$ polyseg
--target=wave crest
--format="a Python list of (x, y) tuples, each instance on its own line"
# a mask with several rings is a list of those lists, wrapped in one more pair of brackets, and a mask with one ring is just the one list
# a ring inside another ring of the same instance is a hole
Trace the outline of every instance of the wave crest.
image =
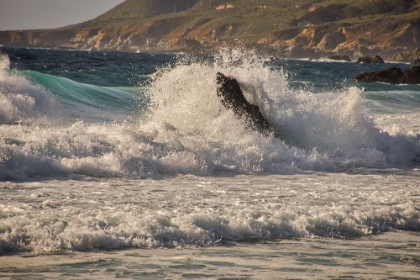
[[(211, 62), (180, 61), (174, 66), (157, 70), (146, 89), (149, 101), (146, 113), (139, 116), (137, 112), (122, 122), (89, 123), (82, 121), (51, 126), (27, 126), (23, 129), (6, 126), (0, 132), (9, 139), (1, 144), (2, 159), (0, 176), (4, 178), (74, 173), (92, 176), (143, 177), (159, 178), (181, 174), (207, 175), (256, 173), (261, 174), (279, 174), (300, 172), (304, 170), (325, 170), (332, 171), (362, 167), (369, 168), (382, 168), (398, 166), (408, 166), (420, 158), (420, 145), (418, 135), (390, 134), (381, 130), (370, 116), (360, 89), (353, 87), (319, 93), (315, 93), (305, 89), (295, 90), (288, 84), (288, 74), (281, 69), (274, 69), (254, 54), (231, 50), (223, 52)], [(242, 120), (221, 105), (216, 93), (216, 75), (219, 71), (235, 77), (240, 83), (249, 101), (259, 106), (264, 116), (276, 129), (275, 135), (267, 138), (257, 132), (246, 129)], [(55, 101), (48, 92), (30, 84), (26, 79), (3, 70), (2, 75), (14, 90), (3, 93), (3, 97), (15, 107), (2, 106), (2, 110), (7, 110), (12, 114), (1, 113), (7, 123), (23, 117), (39, 116), (55, 107)], [(23, 97), (26, 105), (18, 106), (18, 101), (11, 101), (17, 96)], [(53, 123), (57, 117), (46, 114), (46, 118)], [(27, 94), (15, 94), (18, 90), (27, 89)], [(37, 161), (48, 163), (42, 166), (37, 165)]]

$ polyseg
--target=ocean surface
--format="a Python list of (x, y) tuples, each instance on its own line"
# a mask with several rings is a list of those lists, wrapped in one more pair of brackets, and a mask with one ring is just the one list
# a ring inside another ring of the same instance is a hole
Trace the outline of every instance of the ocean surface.
[[(352, 82), (352, 78), (361, 73), (395, 66), (405, 69), (411, 66), (406, 64), (369, 65), (325, 60), (298, 60), (263, 57), (242, 49), (226, 49), (213, 56), (192, 56), (184, 54), (157, 54), (0, 48), (0, 279), (362, 279), (420, 279), (420, 85), (365, 84)], [(216, 75), (219, 71), (238, 80), (248, 100), (258, 106), (275, 131), (269, 138), (246, 128), (243, 121), (222, 106), (216, 94)]]

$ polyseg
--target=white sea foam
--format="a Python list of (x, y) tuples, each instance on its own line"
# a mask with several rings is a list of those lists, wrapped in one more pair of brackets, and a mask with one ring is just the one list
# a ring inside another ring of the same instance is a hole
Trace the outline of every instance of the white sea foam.
[[(2, 75), (3, 96), (8, 100), (22, 93), (21, 89), (28, 88), (27, 96), (34, 99), (34, 107), (15, 106), (17, 112), (4, 119), (10, 122), (21, 116), (34, 120), (20, 125), (0, 125), (0, 132), (0, 253), (11, 251), (52, 252), (66, 250), (85, 251), (130, 248), (171, 248), (179, 246), (212, 246), (226, 242), (254, 240), (274, 240), (280, 238), (358, 238), (395, 230), (420, 231), (418, 170), (409, 168), (419, 151), (418, 127), (413, 120), (418, 114), (398, 113), (384, 115), (368, 111), (360, 90), (354, 87), (337, 92), (312, 93), (304, 90), (294, 91), (288, 85), (287, 73), (270, 69), (252, 54), (226, 50), (213, 64), (182, 62), (171, 68), (158, 70), (153, 76), (147, 91), (150, 102), (147, 112), (140, 117), (134, 116), (124, 122), (94, 123), (70, 119), (59, 123), (49, 109), (55, 102), (51, 94), (44, 89), (32, 85), (22, 76), (10, 74), (5, 65)], [(216, 75), (218, 71), (236, 77), (251, 100), (262, 108), (264, 116), (276, 127), (279, 137), (265, 137), (244, 127), (243, 123), (221, 105), (216, 93)], [(38, 93), (46, 102), (36, 106)], [(24, 182), (5, 182), (11, 179), (20, 179)], [(350, 173), (363, 175), (341, 174), (338, 170)]]
[[(216, 58), (214, 64), (181, 62), (174, 67), (159, 70), (154, 74), (147, 90), (150, 100), (148, 111), (139, 118), (135, 117), (123, 123), (88, 123), (80, 120), (69, 125), (56, 122), (57, 116), (49, 111), (56, 108), (56, 103), (51, 94), (39, 87), (31, 85), (24, 77), (10, 74), (3, 66), (2, 75), (3, 98), (13, 106), (2, 106), (4, 122), (11, 122), (22, 118), (37, 119), (36, 124), (20, 126), (1, 126), (0, 134), (6, 140), (0, 144), (1, 157), (0, 178), (22, 179), (37, 176), (53, 176), (72, 173), (93, 176), (142, 177), (158, 178), (180, 174), (208, 175), (233, 174), (280, 174), (300, 172), (304, 170), (338, 170), (358, 167), (381, 168), (396, 166), (407, 166), (419, 157), (420, 149), (418, 131), (381, 130), (369, 115), (359, 89), (354, 87), (337, 92), (312, 93), (304, 90), (294, 91), (288, 86), (287, 75), (264, 66), (264, 62), (253, 54), (229, 49)], [(260, 107), (264, 116), (277, 128), (277, 137), (266, 138), (257, 132), (245, 129), (243, 123), (221, 105), (216, 93), (216, 73), (219, 71), (237, 78), (252, 101)], [(27, 101), (26, 105), (16, 105), (15, 96)], [(38, 118), (46, 118), (47, 123), (38, 122)]]
[[(44, 121), (50, 123), (54, 121), (54, 116), (57, 117), (59, 110), (59, 105), (53, 97), (46, 91), (38, 86), (32, 85), (28, 80), (21, 76), (14, 74), (9, 71), (9, 60), (7, 56), (0, 54), (0, 124), (13, 124), (30, 123)], [(48, 121), (44, 119), (48, 117)]]
[(2, 183), (0, 191), (2, 198), (0, 205), (0, 253), (15, 251), (50, 252), (66, 250), (84, 251), (129, 248), (171, 248), (181, 246), (211, 246), (223, 242), (258, 240), (274, 240), (280, 238), (358, 238), (397, 230), (420, 231), (420, 216), (417, 207), (419, 200), (418, 177), (415, 172), (406, 171), (400, 174), (390, 171), (367, 175), (325, 174), (314, 173), (302, 175), (215, 177), (182, 176), (166, 180), (131, 180), (111, 179), (89, 180), (52, 180), (36, 182)]

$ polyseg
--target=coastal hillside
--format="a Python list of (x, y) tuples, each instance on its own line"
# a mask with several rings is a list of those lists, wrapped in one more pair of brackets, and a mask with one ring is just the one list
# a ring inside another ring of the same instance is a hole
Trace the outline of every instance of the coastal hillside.
[(0, 32), (0, 44), (4, 46), (71, 49), (102, 50), (110, 50), (134, 52), (185, 52), (206, 53), (214, 51), (221, 47), (238, 45), (253, 48), (262, 53), (277, 56), (300, 57), (327, 57), (331, 55), (349, 55), (352, 59), (365, 55), (379, 54), (389, 60), (412, 61), (414, 51), (420, 47), (420, 0), (237, 0), (127, 0), (115, 8), (92, 20), (75, 25), (49, 30), (4, 31)]

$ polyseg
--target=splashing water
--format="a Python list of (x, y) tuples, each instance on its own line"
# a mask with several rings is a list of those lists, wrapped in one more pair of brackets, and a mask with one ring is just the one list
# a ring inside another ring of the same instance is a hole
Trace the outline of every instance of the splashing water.
[[(180, 60), (175, 66), (158, 69), (152, 76), (144, 94), (142, 88), (137, 89), (139, 95), (146, 94), (149, 100), (147, 111), (139, 116), (127, 110), (126, 121), (95, 123), (72, 119), (65, 104), (41, 87), (32, 84), (24, 76), (11, 73), (7, 68), (7, 60), (3, 58), (1, 70), (1, 123), (8, 124), (21, 120), (23, 125), (14, 126), (2, 125), (0, 132), (5, 141), (1, 145), (1, 178), (20, 178), (72, 173), (95, 176), (157, 177), (180, 174), (215, 175), (226, 172), (236, 174), (258, 173), (280, 174), (305, 170), (333, 170), (356, 167), (381, 168), (396, 165), (409, 165), (420, 153), (419, 136), (393, 135), (381, 131), (369, 117), (361, 91), (356, 87), (345, 88), (340, 91), (318, 93), (302, 90), (293, 90), (288, 84), (286, 73), (268, 66), (253, 53), (236, 50), (225, 50), (211, 62), (199, 62)], [(216, 94), (216, 75), (218, 71), (236, 78), (240, 83), (249, 101), (259, 106), (262, 113), (276, 131), (272, 137), (266, 138), (257, 132), (245, 129), (242, 121), (222, 106)], [(60, 117), (66, 119), (65, 124), (56, 122)], [(99, 97), (95, 102), (102, 102)]]
[[(272, 67), (251, 52), (224, 50), (213, 60), (201, 62), (188, 57), (169, 67), (160, 67), (149, 78), (147, 86), (129, 87), (125, 84), (112, 87), (109, 83), (92, 85), (65, 78), (30, 70), (9, 70), (7, 59), (2, 59), (0, 95), (8, 104), (1, 107), (2, 121), (0, 128), (0, 216), (0, 254), (11, 252), (49, 253), (68, 251), (95, 251), (131, 248), (161, 248), (211, 246), (240, 241), (249, 252), (227, 249), (230, 258), (236, 254), (255, 261), (255, 249), (259, 240), (278, 241), (283, 238), (309, 238), (313, 247), (330, 246), (335, 255), (328, 264), (336, 265), (335, 260), (343, 258), (344, 268), (355, 269), (348, 265), (348, 252), (352, 259), (359, 259), (361, 251), (366, 260), (360, 267), (366, 268), (366, 275), (372, 275), (372, 259), (365, 254), (366, 237), (392, 231), (406, 231), (415, 234), (420, 229), (418, 169), (412, 161), (418, 159), (419, 139), (415, 126), (398, 128), (397, 123), (383, 121), (387, 117), (393, 119), (416, 116), (403, 113), (381, 114), (369, 107), (365, 93), (357, 87), (343, 86), (338, 90), (315, 91), (291, 86), (290, 72)], [(245, 128), (244, 123), (222, 105), (216, 94), (216, 75), (219, 71), (237, 78), (249, 101), (260, 107), (264, 116), (276, 130), (269, 138)], [(294, 262), (307, 274), (308, 262), (301, 259), (308, 248), (302, 240), (292, 240), (302, 249), (289, 253), (278, 249), (280, 255), (297, 256)], [(394, 251), (389, 256), (395, 266), (415, 259), (408, 258), (405, 249), (401, 249), (401, 261), (396, 263)], [(342, 238), (357, 239), (359, 251), (351, 250)], [(331, 260), (331, 254), (314, 254), (316, 260)], [(28, 107), (16, 102), (17, 98), (30, 100)], [(406, 247), (415, 254), (417, 249), (412, 241)], [(262, 256), (272, 255), (273, 249), (270, 245)], [(380, 243), (378, 254), (383, 254), (384, 244)], [(91, 272), (91, 262), (86, 265), (86, 274)], [(107, 275), (111, 267), (101, 265)], [(0, 268), (0, 272), (12, 273), (10, 269)], [(382, 256), (374, 259), (384, 265)], [(199, 248), (204, 257), (208, 249)], [(345, 247), (346, 254), (337, 254)], [(400, 245), (392, 244), (391, 251)]]
[[(40, 87), (32, 85), (28, 80), (21, 76), (10, 74), (8, 70), (9, 66), (9, 61), (7, 57), (0, 54), (0, 124), (15, 124), (24, 121), (29, 124), (37, 120), (38, 122), (42, 119), (53, 115), (59, 105), (49, 93)], [(47, 121), (51, 122), (52, 118)]]

